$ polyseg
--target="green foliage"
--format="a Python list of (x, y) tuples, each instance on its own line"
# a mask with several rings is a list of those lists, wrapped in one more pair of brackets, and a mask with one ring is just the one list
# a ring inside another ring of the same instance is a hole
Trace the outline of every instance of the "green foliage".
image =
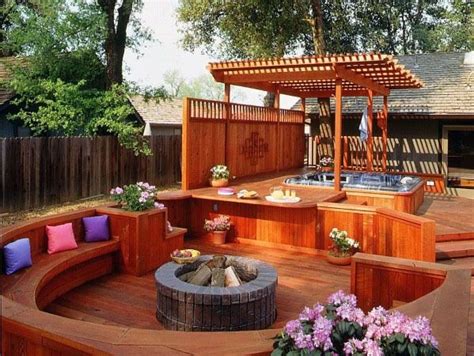
[[(37, 10), (37, 8), (25, 5), (18, 5), (9, 15), (10, 24), (2, 46), (4, 50), (22, 55), (25, 59), (18, 65), (11, 68), (13, 80), (5, 84), (18, 95), (14, 102), (20, 110), (11, 115), (9, 119), (21, 120), (37, 135), (53, 132), (62, 135), (85, 135), (108, 134), (116, 135), (121, 144), (139, 154), (152, 154), (147, 141), (141, 135), (142, 130), (133, 119), (134, 110), (128, 99), (129, 94), (140, 93), (146, 97), (159, 99), (167, 96), (164, 88), (140, 88), (132, 84), (113, 85), (111, 89), (106, 90), (106, 72), (104, 46), (106, 35), (106, 18), (101, 8), (94, 2), (87, 2), (79, 0), (57, 1), (50, 0), (47, 12)], [(129, 45), (133, 48), (148, 37), (148, 32), (138, 31), (128, 38)], [(132, 27), (140, 25), (136, 23), (132, 16)]]
[(307, 25), (304, 20), (304, 3), (300, 1), (258, 0), (229, 1), (215, 0), (180, 0), (178, 10), (178, 20), (182, 23), (183, 43), (184, 48), (193, 51), (199, 48), (203, 49), (208, 54), (226, 58), (266, 57), (294, 52), (305, 33), (304, 29)]
[[(327, 53), (343, 53), (361, 51), (376, 51), (395, 54), (404, 54), (424, 52), (462, 50), (473, 50), (472, 4), (468, 1), (456, 0), (451, 1), (437, 0), (399, 0), (383, 1), (361, 0), (320, 0), (322, 13), (323, 35)], [(302, 51), (306, 54), (313, 54), (315, 50), (313, 33), (315, 21), (311, 4), (313, 0), (243, 0), (236, 2), (217, 0), (181, 0), (177, 12), (182, 26), (181, 30), (184, 36), (182, 42), (184, 48), (192, 51), (201, 49), (210, 54), (225, 58), (242, 58), (280, 56)]]

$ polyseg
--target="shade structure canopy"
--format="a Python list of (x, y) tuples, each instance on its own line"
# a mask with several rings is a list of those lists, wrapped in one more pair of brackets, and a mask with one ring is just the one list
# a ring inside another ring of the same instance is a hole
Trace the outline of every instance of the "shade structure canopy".
[(303, 98), (314, 97), (329, 97), (335, 95), (337, 78), (341, 80), (342, 96), (366, 96), (368, 88), (376, 95), (388, 96), (391, 89), (400, 89), (419, 88), (423, 86), (422, 81), (400, 64), (393, 56), (384, 54), (330, 54), (332, 55), (309, 56), (286, 58), (276, 58), (248, 60), (225, 61), (210, 63), (208, 69), (216, 81), (227, 84), (241, 86), (295, 96)]

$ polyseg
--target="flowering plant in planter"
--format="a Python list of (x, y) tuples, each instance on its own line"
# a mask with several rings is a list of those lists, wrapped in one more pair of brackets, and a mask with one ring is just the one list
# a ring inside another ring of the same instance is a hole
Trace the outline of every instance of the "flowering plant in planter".
[(360, 245), (358, 241), (349, 237), (347, 231), (336, 229), (338, 228), (333, 228), (330, 233), (329, 236), (333, 242), (333, 245), (329, 253), (334, 256), (339, 257), (347, 257), (351, 256), (358, 250)]
[(111, 189), (110, 193), (113, 199), (119, 203), (124, 210), (135, 211), (141, 211), (149, 209), (153, 207), (158, 208), (163, 208), (165, 205), (155, 202), (155, 197), (157, 190), (155, 186), (142, 182), (138, 182), (135, 184), (125, 185), (122, 187), (118, 187)]
[(428, 355), (435, 356), (440, 355), (437, 342), (433, 335), (428, 319), (420, 316), (413, 319), (397, 311), (388, 311), (381, 307), (374, 308), (367, 315), (358, 307), (355, 295), (346, 295), (341, 290), (329, 296), (326, 305), (316, 304), (312, 308), (306, 307), (297, 319), (288, 322), (281, 333), (275, 339), (272, 355), (319, 355), (323, 356), (336, 355), (367, 355), (371, 356), (388, 355)]
[(209, 232), (222, 231), (226, 231), (230, 230), (230, 217), (225, 215), (220, 215), (211, 220), (205, 219), (204, 228), (205, 231)]
[(223, 165), (216, 165), (212, 167), (210, 171), (211, 173), (211, 179), (214, 180), (229, 179), (230, 173), (230, 172), (227, 166)]

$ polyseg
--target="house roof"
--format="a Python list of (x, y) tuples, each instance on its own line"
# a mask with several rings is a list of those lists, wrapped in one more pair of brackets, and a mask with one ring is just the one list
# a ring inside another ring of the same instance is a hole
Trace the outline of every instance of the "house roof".
[(4, 83), (10, 80), (10, 75), (9, 70), (7, 66), (18, 60), (16, 57), (4, 57), (0, 59), (0, 106), (4, 105), (7, 102), (14, 97), (14, 93), (10, 90), (6, 88)]
[(135, 109), (145, 123), (149, 123), (154, 126), (158, 125), (175, 126), (182, 125), (182, 99), (163, 100), (158, 103), (155, 100), (151, 99), (147, 101), (141, 96), (132, 96), (130, 100)]
[(386, 95), (393, 89), (420, 88), (423, 84), (416, 76), (399, 64), (397, 59), (390, 55), (373, 53), (365, 54), (355, 54), (333, 54), (313, 56), (292, 57), (229, 61), (211, 63), (207, 66), (216, 81), (228, 84), (236, 85), (274, 92), (278, 90), (282, 94), (286, 94), (301, 97), (329, 97), (334, 94), (337, 80), (342, 80), (342, 95), (365, 95), (365, 90), (370, 89), (380, 95)]
[[(465, 53), (432, 53), (428, 54), (422, 54), (402, 56), (398, 57), (399, 61), (423, 81), (424, 87), (419, 89), (391, 90), (388, 100), (390, 114), (425, 117), (430, 116), (453, 116), (474, 118), (474, 65), (464, 64)], [(367, 104), (367, 99), (363, 97), (343, 97), (343, 113), (348, 114), (360, 114)], [(311, 113), (319, 113), (317, 98), (306, 99), (306, 112)], [(382, 110), (382, 97), (374, 97), (374, 111)], [(298, 101), (294, 106), (295, 110), (299, 108), (300, 103)], [(334, 99), (331, 97), (331, 105), (334, 110)]]

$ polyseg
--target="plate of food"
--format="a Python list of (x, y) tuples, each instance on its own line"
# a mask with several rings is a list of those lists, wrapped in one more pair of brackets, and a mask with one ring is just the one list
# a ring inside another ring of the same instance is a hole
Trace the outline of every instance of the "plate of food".
[(179, 264), (186, 264), (195, 262), (200, 256), (200, 251), (192, 249), (185, 249), (181, 250), (177, 249), (172, 252), (170, 256), (173, 261)]
[(258, 193), (255, 191), (250, 191), (243, 189), (245, 190), (242, 190), (237, 193), (237, 197), (243, 199), (253, 199), (258, 198)]
[(299, 197), (293, 196), (289, 196), (275, 197), (271, 195), (265, 196), (265, 198), (268, 201), (276, 203), (296, 203), (301, 201), (301, 198)]
[(234, 194), (235, 192), (233, 188), (229, 188), (225, 187), (227, 188), (219, 188), (218, 191), (218, 195), (230, 196)]

